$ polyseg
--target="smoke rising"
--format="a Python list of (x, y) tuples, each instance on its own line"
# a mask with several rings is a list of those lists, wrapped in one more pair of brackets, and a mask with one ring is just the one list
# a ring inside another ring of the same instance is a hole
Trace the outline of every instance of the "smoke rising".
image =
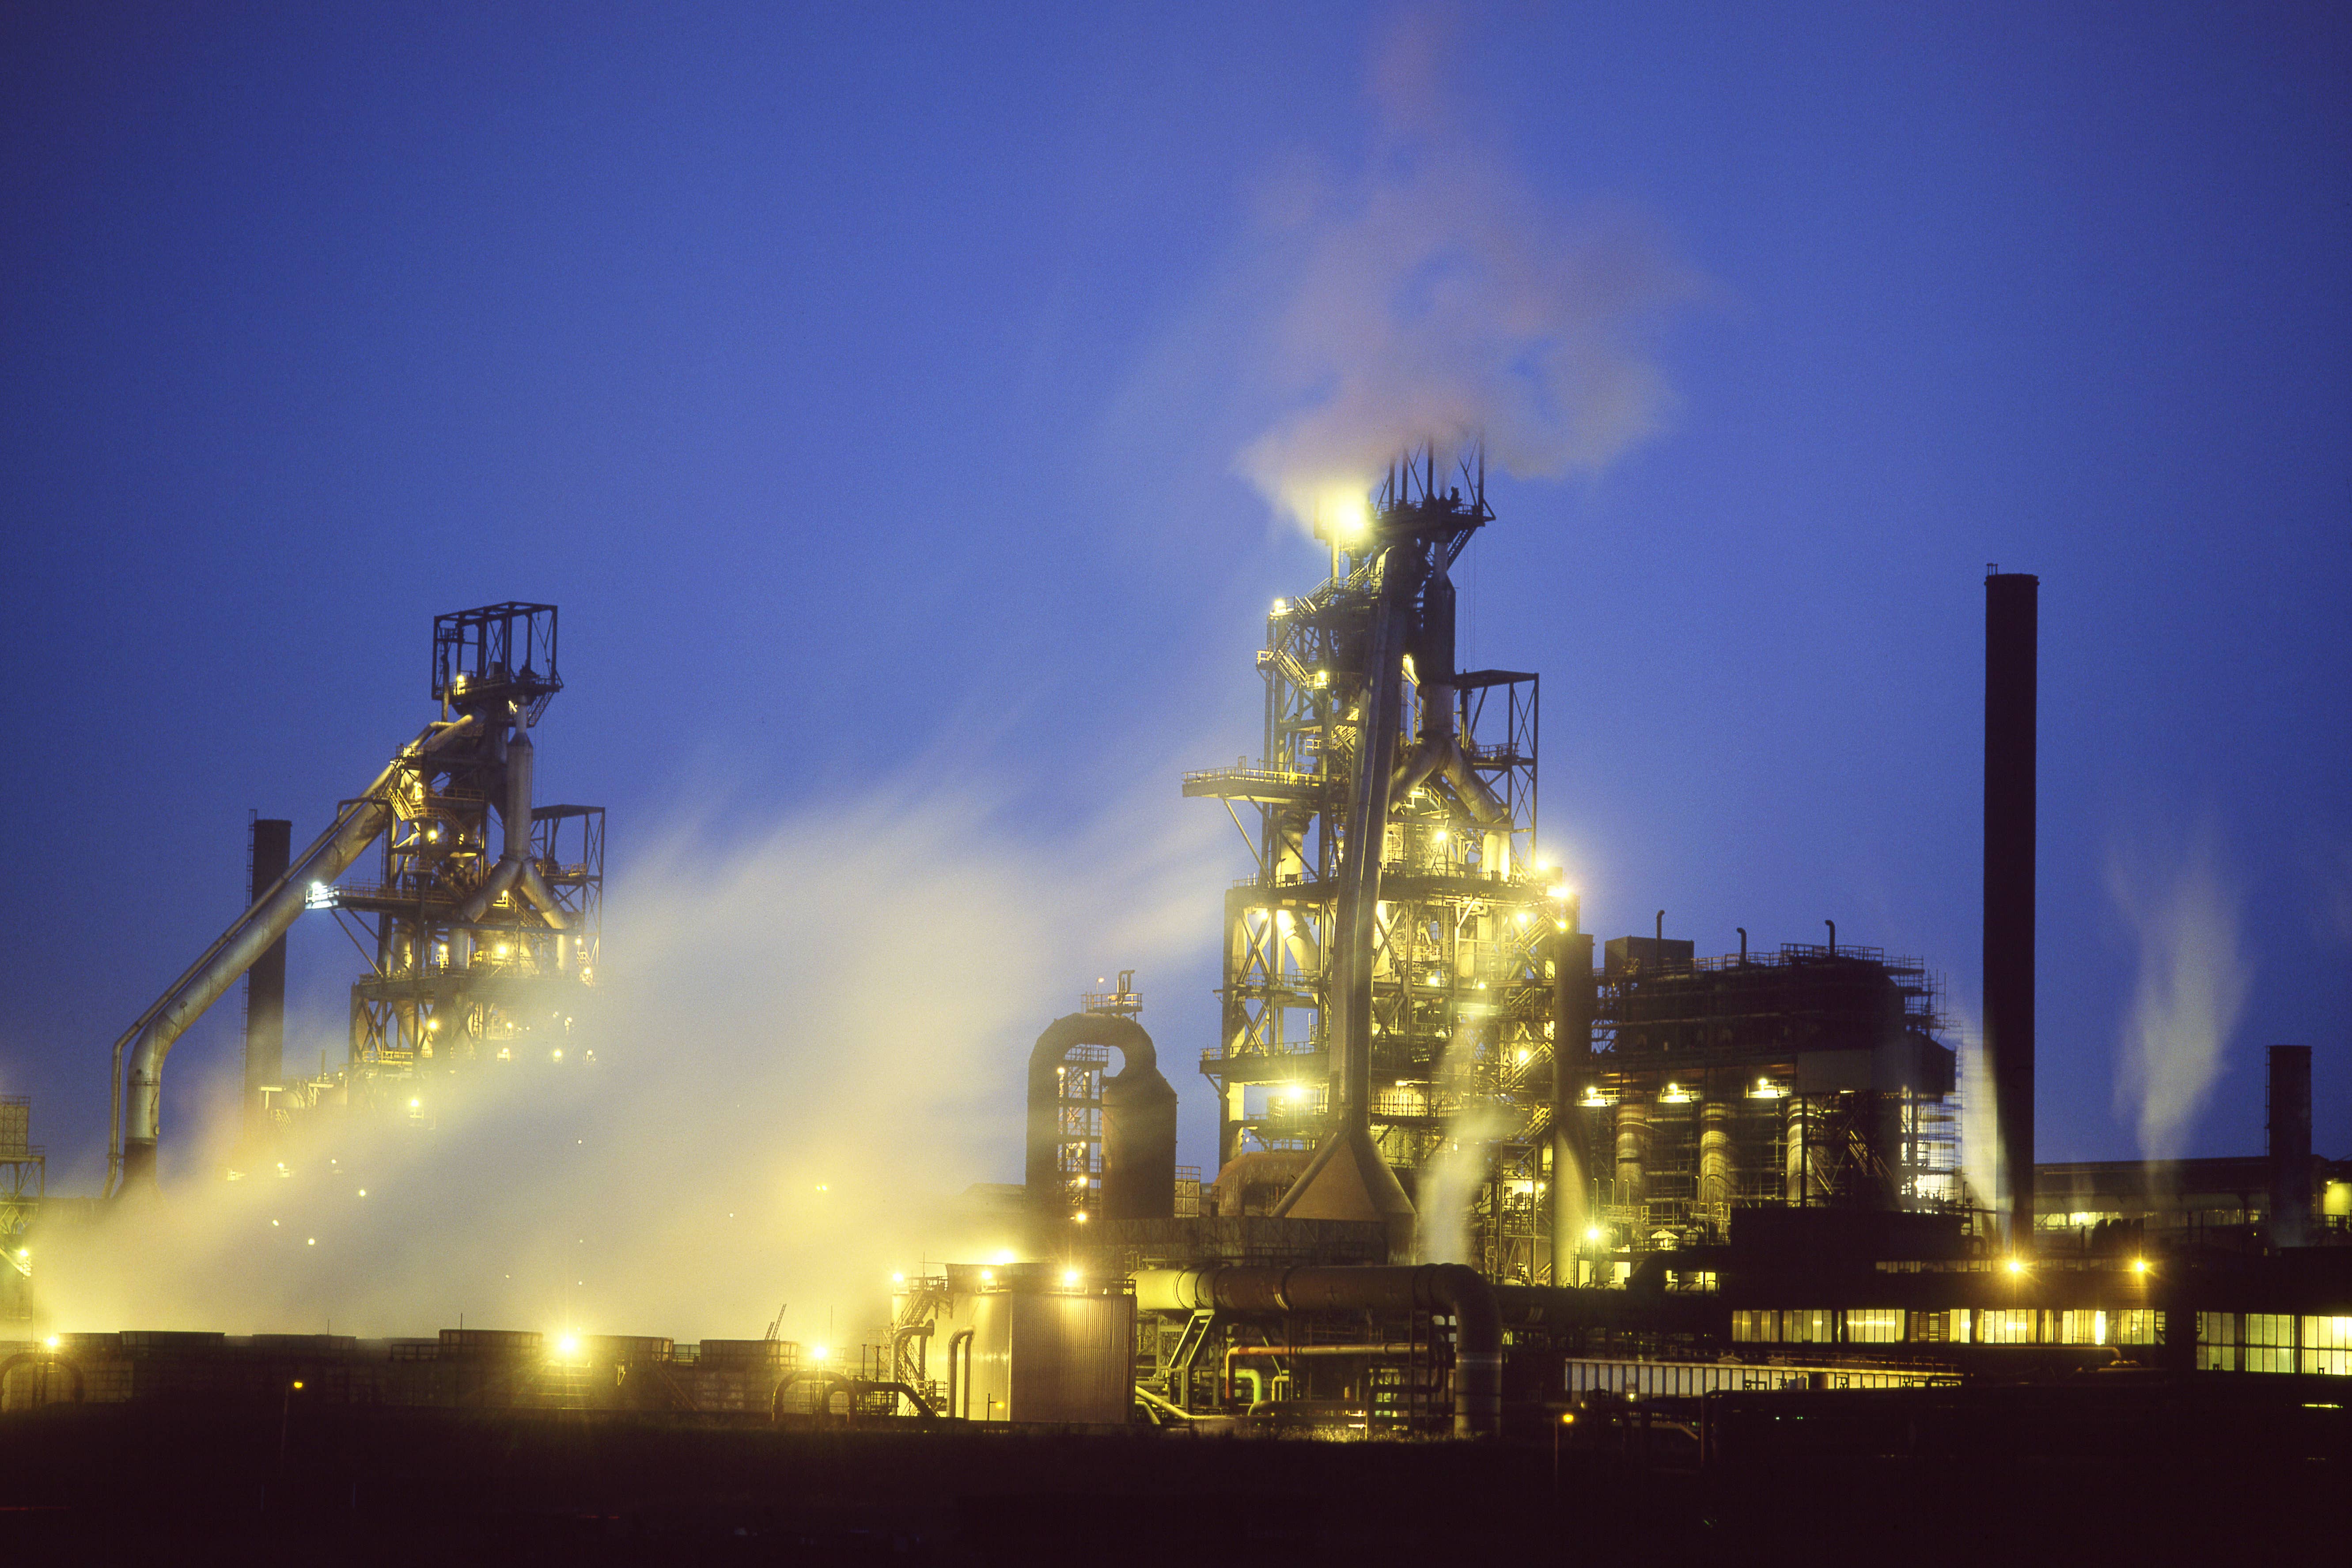
[(2222, 1057), (2245, 1002), (2250, 967), (2240, 944), (2238, 895), (2221, 869), (2212, 834), (2203, 831), (2180, 844), (2179, 860), (2162, 865), (2117, 853), (2109, 858), (2108, 892), (2134, 931), (2138, 948), (2138, 971), (2130, 1011), (2124, 1026), (2116, 1104), (2120, 1113), (2135, 1118), (2141, 1154), (2151, 1161), (2177, 1157), (2222, 1067)]
[(1444, 26), (1425, 14), (1396, 29), (1376, 63), (1372, 90), (1381, 121), (1363, 173), (1350, 179), (1302, 171), (1265, 192), (1260, 216), (1278, 257), (1266, 334), (1272, 390), (1285, 412), (1241, 453), (1238, 468), (1278, 509), (1303, 521), (1343, 494), (1360, 498), (1394, 455), (1426, 438), (1444, 444), (1483, 434), (1489, 460), (1520, 477), (1551, 479), (1597, 471), (1664, 426), (1675, 400), (1651, 346), (1664, 315), (1699, 293), (1699, 281), (1645, 226), (1622, 214), (1570, 213), (1546, 200), (1459, 122), (1452, 109)]
[[(284, 1150), (289, 1176), (184, 1177), (160, 1198), (44, 1245), (37, 1279), (50, 1325), (73, 1331), (137, 1327), (426, 1336), (455, 1325), (706, 1337), (757, 1337), (787, 1300), (782, 1333), (803, 1342), (870, 1338), (894, 1270), (1013, 1245), (1000, 1221), (960, 1200), (970, 1184), (1019, 1179), (1021, 1085), (1028, 1042), (1095, 977), (1074, 967), (1118, 952), (1146, 971), (1215, 926), (1198, 892), (1217, 886), (1187, 845), (1129, 819), (1047, 848), (1013, 842), (973, 803), (899, 797), (808, 814), (746, 834), (677, 833), (612, 885), (596, 1012), (512, 1042), (516, 1059), (419, 1080), (417, 1117), (317, 1116)], [(204, 1130), (211, 1168), (226, 1162), (233, 1112)]]
[(1423, 1169), (1417, 1184), (1416, 1248), (1423, 1262), (1478, 1264), (1472, 1238), (1472, 1203), (1492, 1169), (1496, 1142), (1510, 1130), (1514, 1118), (1508, 1109), (1474, 1092), (1479, 1030), (1470, 1025), (1458, 1026), (1440, 1063), (1435, 1088), (1444, 1100), (1458, 1107), (1447, 1119), (1444, 1144)]

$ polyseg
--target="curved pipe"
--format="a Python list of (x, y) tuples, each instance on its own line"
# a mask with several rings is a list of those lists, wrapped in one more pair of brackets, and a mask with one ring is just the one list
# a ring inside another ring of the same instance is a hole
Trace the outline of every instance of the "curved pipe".
[(1045, 1203), (1062, 1198), (1055, 1152), (1060, 1140), (1057, 1071), (1073, 1047), (1089, 1044), (1120, 1051), (1123, 1070), (1104, 1082), (1103, 1204), (1106, 1219), (1171, 1218), (1174, 1212), (1175, 1092), (1156, 1066), (1156, 1050), (1149, 1034), (1131, 1018), (1108, 1014), (1077, 1013), (1055, 1020), (1038, 1037), (1029, 1060), (1024, 1181), (1033, 1201)]
[(1362, 1343), (1232, 1345), (1224, 1352), (1222, 1382), (1224, 1403), (1233, 1404), (1235, 1376), (1249, 1375), (1247, 1369), (1237, 1374), (1234, 1363), (1236, 1360), (1267, 1358), (1354, 1357), (1370, 1359), (1408, 1356), (1420, 1348), (1409, 1342), (1366, 1342)]
[(130, 1029), (114, 1047), (111, 1083), (109, 1195), (153, 1185), (162, 1070), (173, 1044), (283, 935), (304, 910), (309, 886), (338, 879), (391, 824), (393, 802), (419, 759), (468, 731), (475, 721), (469, 720), (430, 725), (400, 752), (360, 796), (343, 805), (333, 823)]
[(795, 1370), (781, 1380), (772, 1399), (772, 1420), (781, 1420), (784, 1413), (782, 1406), (785, 1394), (803, 1378), (820, 1381), (825, 1384), (824, 1407), (817, 1414), (828, 1414), (832, 1393), (838, 1392), (849, 1396), (853, 1405), (847, 1414), (856, 1415), (855, 1401), (862, 1395), (890, 1392), (913, 1403), (920, 1417), (929, 1419), (937, 1414), (923, 1396), (905, 1382), (854, 1379), (834, 1373), (803, 1372)]
[(1427, 1311), (1452, 1315), (1455, 1321), (1455, 1437), (1494, 1436), (1500, 1429), (1501, 1321), (1492, 1286), (1473, 1269), (1457, 1263), (1405, 1267), (1214, 1268), (1201, 1269), (1139, 1271), (1134, 1277), (1138, 1310), (1186, 1312), (1207, 1310), (1284, 1313)]
[[(918, 1338), (927, 1342), (931, 1336), (934, 1328), (929, 1322), (924, 1324), (901, 1326), (894, 1331), (892, 1338), (892, 1371), (903, 1379), (907, 1371), (905, 1343), (909, 1339)], [(927, 1364), (916, 1367), (917, 1375), (927, 1377)], [(924, 1361), (926, 1364), (928, 1346), (926, 1342)]]
[(1739, 955), (1739, 962), (1744, 966), (1748, 961), (1748, 932), (1745, 927), (1735, 927), (1740, 940)]
[[(965, 1329), (950, 1337), (947, 1357), (947, 1413), (951, 1417), (967, 1419), (971, 1380), (969, 1369), (974, 1330)], [(965, 1370), (961, 1385), (958, 1380), (958, 1355), (961, 1347)]]
[(1828, 930), (1828, 953), (1832, 956), (1836, 955), (1836, 927), (1833, 920), (1825, 920), (1824, 923)]
[(504, 750), (506, 797), (501, 808), (502, 845), (500, 858), (486, 881), (461, 905), (460, 913), (467, 924), (477, 923), (499, 899), (518, 890), (551, 929), (563, 930), (568, 925), (552, 892), (530, 860), (535, 748), (526, 725), (519, 717)]

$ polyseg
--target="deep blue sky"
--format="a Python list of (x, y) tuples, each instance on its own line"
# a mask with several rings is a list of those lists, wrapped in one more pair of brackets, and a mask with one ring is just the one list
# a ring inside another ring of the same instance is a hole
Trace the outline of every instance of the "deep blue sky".
[[(1408, 17), (1358, 6), (982, 7), (202, 6), (12, 5), (0, 32), (0, 503), (7, 555), (0, 855), (0, 1089), (29, 1092), (61, 1177), (94, 1178), (110, 1041), (236, 910), (248, 807), (313, 830), (421, 721), (430, 616), (506, 596), (561, 603), (568, 681), (542, 738), (549, 792), (611, 806), (615, 871), (717, 777), (746, 823), (912, 773), (987, 780), (1009, 832), (1044, 842), (1134, 791), (1176, 819), (1174, 767), (1254, 749), (1264, 601), (1312, 585), (1318, 556), (1234, 471), (1275, 411), (1226, 328), (1264, 271), (1254, 216), (1289, 170), (1380, 178), (1372, 64)], [(1465, 568), (1471, 658), (1546, 672), (1544, 816), (1602, 935), (1649, 928), (1654, 909), (1703, 948), (1840, 936), (1926, 957), (1972, 1013), (1978, 964), (1981, 577), (1988, 561), (2043, 578), (2042, 1155), (2125, 1157), (2137, 1133), (2114, 1089), (2141, 951), (2115, 882), (2158, 889), (2203, 851), (2250, 987), (2191, 1149), (2259, 1148), (2263, 1043), (2317, 1046), (2322, 1149), (2352, 1153), (2352, 655), (2351, 27), (2317, 5), (1465, 8), (1440, 68), (1462, 136), (1546, 205), (1639, 226), (1702, 282), (1651, 342), (1676, 403), (1667, 428), (1595, 475), (1496, 486), (1502, 516)], [(1214, 932), (1146, 983), (1153, 1029), (1180, 1063), (1213, 1040)], [(297, 994), (331, 1016), (352, 955), (330, 928), (297, 936)], [(231, 1059), (217, 1026), (173, 1058), (174, 1103)], [(1076, 952), (1040, 1024), (1122, 954)], [(1207, 1100), (1186, 1081), (1187, 1157), (1204, 1152)]]

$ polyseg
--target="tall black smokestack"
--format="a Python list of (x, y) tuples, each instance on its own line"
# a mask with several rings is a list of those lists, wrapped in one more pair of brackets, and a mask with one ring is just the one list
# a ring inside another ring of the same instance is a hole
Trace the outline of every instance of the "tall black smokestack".
[(2038, 576), (1995, 572), (1987, 577), (1982, 1005), (1987, 1068), (1994, 1093), (2001, 1185), (1994, 1200), (2011, 1247), (2024, 1249), (2032, 1245), (2034, 1215), (2035, 900), (2038, 638)]
[(2311, 1047), (2274, 1046), (2269, 1048), (2268, 1110), (2268, 1146), (2271, 1183), (2271, 1237), (2273, 1247), (2300, 1247), (2307, 1244), (2313, 1195), (2312, 1136)]
[[(247, 971), (244, 1050), (244, 1099), (246, 1128), (250, 1135), (264, 1131), (262, 1089), (281, 1086), (286, 980), (286, 939), (282, 937), (269, 946)], [(286, 874), (290, 859), (290, 821), (256, 818), (249, 826), (250, 903), (257, 903)]]

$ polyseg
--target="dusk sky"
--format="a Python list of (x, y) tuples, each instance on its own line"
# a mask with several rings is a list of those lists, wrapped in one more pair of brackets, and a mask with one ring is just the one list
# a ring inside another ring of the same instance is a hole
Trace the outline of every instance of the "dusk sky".
[[(562, 606), (563, 691), (540, 733), (541, 795), (609, 807), (614, 905), (667, 847), (950, 801), (994, 853), (1035, 858), (1077, 909), (1117, 907), (1131, 877), (1197, 890), (1182, 930), (1070, 921), (1068, 952), (1038, 954), (983, 1104), (1013, 1180), (1026, 1039), (1116, 967), (1137, 966), (1195, 1164), (1213, 1163), (1213, 1103), (1192, 1064), (1216, 1038), (1216, 897), (1247, 865), (1216, 804), (1179, 798), (1178, 773), (1256, 752), (1265, 610), (1324, 570), (1250, 455), (1453, 399), (1517, 443), (1462, 569), (1465, 662), (1543, 673), (1541, 830), (1601, 937), (1665, 926), (1706, 952), (1838, 936), (1921, 959), (1945, 978), (1958, 1042), (1979, 1001), (1983, 587), (1988, 563), (2042, 577), (2041, 1157), (2259, 1152), (2266, 1044), (2313, 1045), (2319, 1152), (2352, 1155), (2352, 24), (2326, 5), (1460, 6), (11, 5), (0, 24), (0, 512), (7, 547), (0, 867), (0, 1092), (30, 1093), (55, 1191), (98, 1190), (111, 1043), (241, 908), (247, 814), (292, 817), (299, 847), (425, 722), (432, 616), (509, 597)], [(924, 942), (929, 879), (890, 872), (838, 908), (920, 986), (957, 984), (955, 956)], [(337, 1035), (357, 955), (323, 915), (292, 939), (297, 1037)], [(165, 1141), (236, 1074), (233, 995), (172, 1057)], [(729, 1056), (837, 1058), (859, 1047), (778, 1020), (772, 1035), (700, 1044), (680, 1070), (723, 1074)]]

